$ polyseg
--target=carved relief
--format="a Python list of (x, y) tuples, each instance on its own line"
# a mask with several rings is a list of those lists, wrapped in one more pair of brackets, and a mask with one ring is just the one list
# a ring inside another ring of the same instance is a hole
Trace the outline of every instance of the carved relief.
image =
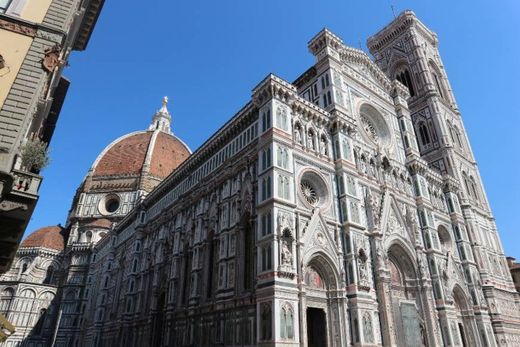
[(11, 22), (3, 19), (0, 19), (0, 29), (3, 29), (15, 32), (24, 35), (32, 37), (36, 37), (36, 29), (29, 26)]

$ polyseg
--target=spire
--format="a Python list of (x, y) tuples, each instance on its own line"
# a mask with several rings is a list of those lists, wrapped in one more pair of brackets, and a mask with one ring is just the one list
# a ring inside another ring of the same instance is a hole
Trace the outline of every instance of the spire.
[(168, 103), (168, 96), (163, 97), (162, 106), (155, 114), (152, 119), (152, 121), (148, 129), (153, 131), (157, 130), (165, 132), (171, 134), (171, 121), (172, 119), (167, 107)]

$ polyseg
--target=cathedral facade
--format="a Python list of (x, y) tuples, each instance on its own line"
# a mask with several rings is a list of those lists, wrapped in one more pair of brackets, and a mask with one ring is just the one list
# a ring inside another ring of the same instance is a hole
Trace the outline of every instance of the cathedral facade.
[[(29, 255), (46, 247), (35, 242), (23, 243), (12, 270), (0, 279), (1, 311), (9, 317), (27, 316), (26, 333), (5, 343), (10, 347), (21, 341), (38, 346), (330, 346), (516, 346), (520, 344), (520, 299), (512, 281), (494, 221), (451, 87), (438, 52), (438, 37), (415, 17), (414, 12), (406, 11), (367, 41), (374, 60), (362, 51), (345, 45), (340, 38), (324, 28), (308, 44), (317, 61), (292, 84), (271, 73), (253, 89), (251, 100), (194, 153), (170, 131), (171, 117), (165, 102), (147, 131), (133, 133), (116, 140), (101, 153), (77, 192), (65, 228), (54, 232), (65, 236), (51, 272), (52, 283), (41, 278), (51, 262)], [(32, 286), (52, 286), (53, 301), (30, 306), (22, 292)], [(23, 280), (34, 273), (40, 273), (40, 280)]]

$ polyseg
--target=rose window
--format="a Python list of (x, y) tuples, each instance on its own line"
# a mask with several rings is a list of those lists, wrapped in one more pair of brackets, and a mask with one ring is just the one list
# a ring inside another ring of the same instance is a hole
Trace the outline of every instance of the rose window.
[(391, 133), (390, 129), (381, 113), (372, 106), (368, 104), (363, 104), (360, 109), (359, 120), (359, 127), (362, 128), (363, 132), (370, 141), (382, 147), (390, 147), (392, 142)]
[(304, 197), (308, 203), (314, 206), (315, 205), (319, 202), (319, 197), (317, 194), (316, 188), (312, 185), (312, 183), (306, 180), (302, 180), (300, 184), (300, 186), (302, 193)]
[(373, 141), (377, 143), (379, 139), (379, 137), (376, 129), (374, 125), (365, 115), (361, 115), (361, 120), (363, 127), (368, 136), (369, 135)]
[(299, 196), (301, 201), (309, 208), (320, 208), (324, 210), (330, 207), (331, 199), (330, 194), (330, 190), (322, 174), (317, 171), (310, 169), (306, 169), (301, 175), (299, 181)]

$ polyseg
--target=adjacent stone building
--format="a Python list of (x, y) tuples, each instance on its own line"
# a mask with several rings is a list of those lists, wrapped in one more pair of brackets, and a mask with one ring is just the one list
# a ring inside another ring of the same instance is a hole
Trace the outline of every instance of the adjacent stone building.
[[(438, 37), (415, 17), (414, 12), (406, 11), (367, 41), (374, 60), (362, 51), (346, 45), (326, 28), (309, 41), (309, 49), (317, 62), (292, 83), (270, 74), (253, 89), (251, 100), (193, 153), (168, 131), (171, 117), (165, 105), (155, 116), (150, 130), (122, 137), (102, 152), (77, 192), (66, 226), (68, 238), (62, 257), (63, 274), (55, 303), (59, 308), (54, 346), (411, 346), (516, 346), (520, 344), (520, 300), (511, 278), (495, 224), (461, 118), (438, 51)], [(0, 290), (7, 291), (15, 285), (1, 279)], [(171, 174), (160, 174), (161, 165), (168, 167)]]
[(65, 248), (66, 232), (61, 226), (54, 226), (40, 229), (34, 232), (23, 241), (18, 251), (13, 264), (9, 271), (1, 277), (0, 292), (0, 313), (5, 315), (16, 328), (16, 332), (10, 336), (4, 346), (18, 346), (31, 335), (31, 341), (25, 346), (48, 346), (56, 329), (56, 322), (59, 306), (55, 299), (58, 291), (58, 285), (62, 279), (63, 271), (63, 252)]
[(33, 165), (34, 161), (23, 160), (23, 148), (36, 144), (42, 144), (36, 150), (40, 151), (48, 145), (51, 139), (70, 83), (62, 74), (72, 50), (85, 50), (104, 1), (100, 0), (0, 0), (0, 208), (0, 274), (8, 270), (39, 196), (39, 188), (42, 178), (39, 174), (39, 166)]
[(520, 292), (520, 263), (519, 263), (515, 261), (516, 259), (512, 257), (506, 257), (507, 261), (515, 287), (518, 292)]

